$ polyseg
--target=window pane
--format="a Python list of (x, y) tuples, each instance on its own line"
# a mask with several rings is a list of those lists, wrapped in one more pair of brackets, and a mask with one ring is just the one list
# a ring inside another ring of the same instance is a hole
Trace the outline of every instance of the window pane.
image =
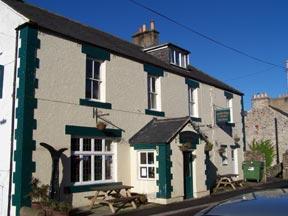
[(147, 167), (140, 167), (140, 177), (143, 178), (147, 178)]
[(100, 80), (100, 63), (96, 61), (94, 61), (94, 74), (93, 78), (96, 79)]
[(112, 141), (110, 140), (105, 140), (105, 150), (106, 152), (110, 152), (111, 150)]
[(146, 164), (146, 153), (142, 152), (141, 154), (140, 152), (140, 164)]
[(156, 92), (156, 78), (155, 77), (151, 77), (151, 90), (152, 92)]
[(157, 109), (156, 102), (157, 104), (156, 100), (156, 96), (157, 97), (155, 94), (151, 94), (151, 108), (156, 109)]
[(71, 140), (71, 150), (74, 151), (79, 151), (80, 149), (80, 140), (81, 139), (77, 138), (72, 137)]
[(92, 78), (92, 62), (94, 61), (90, 60), (92, 59), (86, 58), (86, 78)]
[(91, 151), (91, 139), (85, 138), (83, 140), (83, 151)]
[(86, 93), (85, 94), (86, 98), (91, 98), (91, 80), (90, 79), (86, 79)]
[(148, 164), (154, 164), (154, 153), (153, 152), (149, 152), (148, 155)]
[(153, 167), (148, 167), (148, 177), (151, 178), (155, 178), (155, 168)]
[(105, 179), (107, 180), (112, 179), (112, 156), (105, 156)]
[(79, 175), (80, 161), (80, 157), (78, 156), (73, 155), (72, 157), (71, 155), (71, 182), (79, 182), (80, 180), (79, 176), (81, 175)]
[(96, 81), (94, 81), (92, 82), (93, 88), (93, 98), (96, 99), (100, 99), (100, 82)]
[(94, 163), (94, 167), (95, 171), (94, 169), (95, 176), (95, 178), (94, 176), (95, 180), (102, 180), (102, 156), (95, 156)]
[(95, 145), (94, 143), (95, 147), (95, 151), (102, 151), (102, 140), (100, 139), (95, 139), (94, 141)]
[(179, 65), (180, 64), (179, 59), (179, 52), (176, 52), (176, 65)]
[(83, 156), (83, 181), (91, 181), (91, 156)]

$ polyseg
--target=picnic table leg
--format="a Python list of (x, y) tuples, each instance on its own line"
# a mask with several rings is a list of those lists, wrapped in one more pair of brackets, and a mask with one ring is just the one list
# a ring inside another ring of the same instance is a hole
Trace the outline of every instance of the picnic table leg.
[(90, 208), (91, 209), (92, 209), (97, 199), (99, 192), (100, 191), (96, 191), (95, 194), (95, 196), (91, 199)]
[[(136, 203), (133, 201), (131, 201), (131, 203), (134, 209), (138, 208), (137, 207)], [(126, 193), (127, 197), (131, 197), (131, 194), (129, 190), (126, 190)]]
[(219, 180), (214, 190), (214, 192), (217, 192), (218, 189), (222, 183), (222, 182), (223, 181)]
[(115, 210), (114, 206), (110, 203), (108, 203), (109, 207), (113, 214), (115, 214), (116, 211)]

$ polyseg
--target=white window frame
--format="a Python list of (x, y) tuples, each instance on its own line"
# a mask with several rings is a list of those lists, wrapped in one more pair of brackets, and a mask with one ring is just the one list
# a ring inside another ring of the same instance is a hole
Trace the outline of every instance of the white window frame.
[[(171, 49), (170, 52), (170, 59), (171, 57), (170, 62), (171, 64), (176, 65), (181, 67), (186, 68), (189, 63), (188, 55), (185, 54), (180, 51), (174, 50), (176, 49)], [(179, 62), (177, 65), (177, 61)]]
[[(72, 182), (75, 186), (82, 185), (97, 184), (106, 183), (110, 183), (115, 182), (116, 178), (115, 173), (116, 175), (116, 164), (117, 164), (115, 160), (115, 144), (112, 140), (111, 145), (111, 151), (105, 151), (105, 144), (106, 140), (102, 138), (102, 151), (95, 151), (95, 139), (99, 139), (100, 138), (88, 137), (76, 137), (76, 136), (72, 138), (78, 138), (79, 140), (79, 151), (71, 151), (71, 156), (79, 156), (80, 158), (79, 171), (79, 182)], [(91, 159), (91, 180), (89, 181), (83, 181), (83, 157), (86, 156), (92, 156)], [(95, 156), (102, 156), (102, 179), (100, 180), (95, 180), (95, 171), (94, 162)], [(112, 167), (111, 172), (112, 178), (106, 180), (105, 177), (105, 156), (112, 156)], [(83, 151), (83, 139), (90, 139), (91, 141), (91, 151)]]
[(199, 108), (198, 91), (199, 91), (198, 88), (195, 88), (188, 86), (188, 105), (189, 113), (191, 117), (195, 117), (198, 118), (199, 116)]
[[(160, 77), (151, 75), (148, 74), (147, 80), (148, 90), (148, 109), (150, 110), (161, 111), (161, 82)], [(152, 107), (152, 104), (151, 95), (155, 96), (155, 107)], [(155, 79), (155, 92), (152, 91), (152, 80)]]
[[(105, 102), (106, 96), (106, 61), (102, 61), (94, 58), (92, 57), (87, 56), (86, 58), (90, 60), (92, 60), (92, 78), (89, 78), (85, 75), (85, 80), (89, 79), (92, 84), (92, 80), (93, 81), (99, 82), (99, 98), (93, 98), (93, 85), (91, 84), (91, 96), (90, 98), (86, 97), (86, 92), (85, 95), (86, 99), (93, 101)], [(96, 62), (100, 63), (99, 74), (99, 79), (97, 79), (93, 78), (94, 76), (94, 62)], [(86, 82), (85, 84), (85, 92), (86, 90)]]
[[(156, 151), (150, 150), (142, 150), (137, 152), (137, 156), (138, 160), (137, 161), (137, 165), (138, 179), (141, 180), (156, 180)], [(154, 159), (154, 164), (148, 164), (148, 153), (153, 153)], [(141, 177), (141, 167), (147, 168), (147, 178)], [(145, 153), (146, 155), (146, 164), (141, 164), (141, 153)], [(149, 167), (153, 167), (154, 169), (154, 178), (149, 178)]]
[(226, 104), (228, 109), (230, 110), (230, 123), (233, 123), (234, 122), (233, 113), (233, 98), (226, 98), (226, 103), (228, 104)]

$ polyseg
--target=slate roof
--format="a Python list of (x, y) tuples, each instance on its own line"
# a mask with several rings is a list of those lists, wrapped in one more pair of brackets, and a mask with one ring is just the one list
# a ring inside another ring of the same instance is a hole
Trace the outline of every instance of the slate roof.
[(239, 95), (243, 95), (243, 93), (232, 87), (216, 79), (193, 67), (191, 67), (187, 70), (179, 67), (168, 64), (149, 54), (144, 52), (141, 47), (116, 37), (112, 35), (96, 29), (71, 20), (26, 3), (14, 0), (1, 0), (16, 11), (30, 20), (30, 23), (36, 24), (41, 29), (69, 39), (94, 45), (105, 49), (111, 52), (142, 63), (147, 63), (161, 68), (172, 73), (199, 81)]
[(288, 117), (288, 113), (281, 109), (281, 106), (280, 108), (275, 106), (269, 105), (269, 107), (278, 112), (287, 117)]
[(133, 145), (136, 144), (155, 144), (166, 143), (170, 143), (174, 137), (178, 134), (180, 130), (184, 128), (190, 120), (190, 118), (188, 117), (184, 117), (180, 118), (160, 119), (158, 119), (154, 118), (134, 135), (129, 141), (129, 143)]

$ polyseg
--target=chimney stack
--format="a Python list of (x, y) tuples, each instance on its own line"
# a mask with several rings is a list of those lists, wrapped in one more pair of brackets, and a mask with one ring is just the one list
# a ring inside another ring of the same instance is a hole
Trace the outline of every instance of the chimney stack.
[(137, 45), (141, 46), (144, 48), (146, 48), (154, 46), (159, 45), (159, 33), (156, 29), (155, 27), (155, 23), (152, 19), (150, 22), (150, 29), (147, 29), (146, 24), (143, 24), (142, 27), (140, 27), (138, 32), (132, 36), (133, 43)]
[(263, 108), (268, 107), (268, 106), (270, 102), (270, 98), (267, 93), (263, 92), (265, 93), (258, 93), (253, 95), (252, 100), (252, 108), (255, 109), (259, 109)]

